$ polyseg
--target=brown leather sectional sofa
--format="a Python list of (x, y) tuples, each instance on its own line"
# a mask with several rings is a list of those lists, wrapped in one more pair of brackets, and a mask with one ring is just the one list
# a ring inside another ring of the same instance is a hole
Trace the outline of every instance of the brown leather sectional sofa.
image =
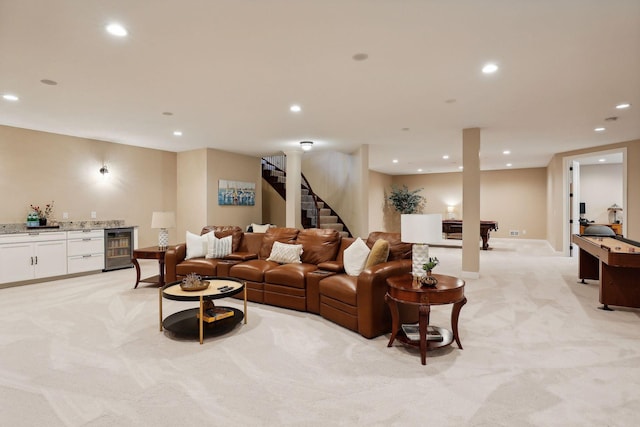
[[(328, 229), (271, 228), (265, 233), (245, 233), (237, 226), (208, 226), (203, 228), (201, 235), (213, 231), (218, 239), (231, 234), (233, 252), (222, 259), (193, 258), (186, 261), (186, 244), (179, 244), (169, 248), (165, 257), (167, 282), (175, 281), (192, 272), (202, 275), (234, 277), (246, 281), (248, 300), (318, 314), (369, 339), (389, 332), (391, 328), (390, 314), (384, 298), (387, 289), (386, 277), (411, 272), (411, 245), (400, 241), (400, 233), (373, 232), (369, 235), (366, 242), (370, 249), (378, 238), (389, 242), (389, 255), (387, 261), (366, 269), (356, 277), (345, 274), (343, 260), (344, 252), (356, 239), (341, 237), (337, 231)], [(301, 263), (282, 264), (268, 260), (274, 242), (302, 245)]]

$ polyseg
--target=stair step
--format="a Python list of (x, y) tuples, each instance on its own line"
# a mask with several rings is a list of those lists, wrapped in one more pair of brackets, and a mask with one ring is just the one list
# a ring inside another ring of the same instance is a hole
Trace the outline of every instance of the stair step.
[[(323, 216), (330, 216), (331, 214), (331, 209), (325, 208), (320, 208), (320, 213), (318, 214), (322, 217)], [(321, 204), (324, 205), (324, 203)]]
[(343, 224), (335, 223), (332, 223), (328, 224), (320, 224), (320, 227), (318, 228), (325, 229), (333, 229), (339, 231), (343, 231)]
[(325, 216), (321, 215), (320, 218), (320, 224), (333, 224), (338, 223), (338, 217), (329, 215), (330, 216)]

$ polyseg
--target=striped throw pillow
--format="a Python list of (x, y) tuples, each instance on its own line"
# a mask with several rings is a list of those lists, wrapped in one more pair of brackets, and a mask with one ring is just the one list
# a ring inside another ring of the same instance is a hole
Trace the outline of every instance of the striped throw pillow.
[(206, 258), (210, 259), (223, 258), (228, 255), (232, 253), (232, 236), (230, 235), (220, 239), (215, 236), (214, 233), (209, 233), (208, 248)]

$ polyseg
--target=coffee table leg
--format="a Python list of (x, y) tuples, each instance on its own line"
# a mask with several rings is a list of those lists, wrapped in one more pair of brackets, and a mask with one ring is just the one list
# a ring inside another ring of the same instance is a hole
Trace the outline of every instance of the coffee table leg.
[(136, 289), (140, 281), (141, 273), (139, 264), (136, 258), (133, 258), (132, 261), (136, 270), (136, 282), (134, 288), (135, 289)]
[(385, 295), (385, 299), (389, 307), (391, 313), (392, 321), (392, 330), (390, 339), (387, 347), (391, 347), (397, 335), (399, 327), (398, 322), (399, 324), (399, 314), (397, 305), (396, 301), (391, 298), (388, 293)]
[(421, 361), (422, 365), (426, 365), (427, 338), (427, 331), (429, 323), (430, 313), (430, 306), (427, 304), (423, 304), (419, 306), (419, 325), (420, 341), (420, 345)]
[(160, 288), (159, 291), (159, 330), (161, 331), (163, 330), (162, 319), (163, 321), (162, 315), (163, 317), (162, 306), (162, 288)]
[(245, 281), (244, 286), (244, 324), (247, 324), (247, 286)]
[(199, 335), (200, 343), (202, 346), (203, 342), (203, 297), (201, 294), (200, 298), (199, 317)]
[(458, 325), (459, 315), (462, 307), (466, 304), (467, 300), (465, 296), (461, 301), (454, 303), (452, 313), (451, 321), (454, 338), (459, 348), (459, 349), (463, 349), (459, 338), (458, 329)]

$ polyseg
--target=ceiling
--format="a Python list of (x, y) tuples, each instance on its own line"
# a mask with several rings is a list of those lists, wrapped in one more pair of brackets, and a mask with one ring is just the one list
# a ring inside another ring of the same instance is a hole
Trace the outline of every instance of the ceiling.
[[(207, 147), (258, 156), (296, 149), (300, 140), (314, 140), (314, 151), (333, 150), (349, 153), (369, 143), (370, 169), (394, 175), (456, 171), (462, 162), (462, 128), (481, 127), (481, 169), (545, 167), (553, 153), (640, 139), (640, 0), (568, 0), (546, 1), (516, 0), (260, 0), (72, 0), (22, 1), (0, 0), (0, 94), (16, 94), (19, 101), (0, 100), (0, 124), (177, 152)], [(105, 32), (105, 25), (116, 21), (128, 28), (129, 36), (119, 39)], [(490, 61), (500, 66), (495, 74), (485, 75), (480, 69)], [(615, 105), (624, 102), (633, 104), (628, 109), (616, 110)], [(288, 111), (292, 103), (302, 106), (299, 114)], [(353, 60), (355, 54), (367, 54), (367, 60)], [(58, 85), (42, 84), (42, 79), (54, 80)], [(605, 132), (593, 132), (602, 125)]]

